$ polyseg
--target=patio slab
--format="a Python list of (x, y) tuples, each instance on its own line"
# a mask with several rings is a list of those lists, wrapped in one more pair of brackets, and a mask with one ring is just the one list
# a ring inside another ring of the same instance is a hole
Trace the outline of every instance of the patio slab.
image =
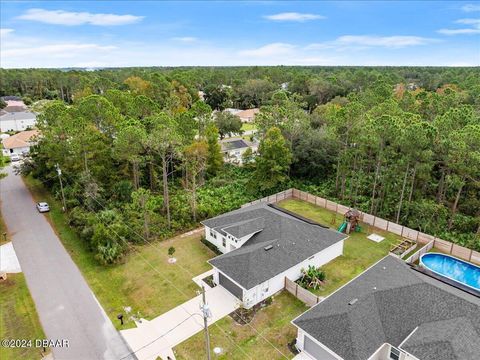
[(0, 246), (0, 272), (13, 273), (18, 273), (23, 272), (18, 261), (12, 242), (9, 242)]

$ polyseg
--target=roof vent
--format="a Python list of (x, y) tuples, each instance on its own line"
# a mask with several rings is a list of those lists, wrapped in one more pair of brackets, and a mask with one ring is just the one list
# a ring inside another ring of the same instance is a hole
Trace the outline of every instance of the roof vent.
[(274, 247), (271, 245), (267, 245), (269, 246), (264, 247), (264, 250), (267, 251), (272, 249)]
[(349, 305), (354, 305), (358, 300), (358, 298), (355, 298), (351, 300), (348, 304)]

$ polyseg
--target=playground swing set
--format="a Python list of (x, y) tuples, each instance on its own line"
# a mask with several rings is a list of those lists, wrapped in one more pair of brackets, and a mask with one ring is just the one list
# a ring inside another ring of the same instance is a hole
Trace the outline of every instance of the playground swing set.
[(338, 231), (343, 233), (350, 234), (352, 231), (359, 232), (361, 231), (361, 228), (359, 224), (360, 218), (360, 212), (355, 209), (351, 209), (346, 212), (344, 216), (344, 220), (338, 229)]

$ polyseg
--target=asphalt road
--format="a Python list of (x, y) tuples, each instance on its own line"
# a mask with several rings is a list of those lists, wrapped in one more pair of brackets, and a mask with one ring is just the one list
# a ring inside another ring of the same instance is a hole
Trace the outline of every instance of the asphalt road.
[(120, 359), (131, 352), (123, 339), (103, 310), (78, 269), (63, 246), (44, 215), (37, 212), (34, 201), (20, 176), (16, 176), (11, 166), (7, 168), (8, 176), (0, 181), (1, 210), (18, 258), (27, 281), (28, 287), (35, 303), (39, 318), (48, 339), (68, 340), (68, 347), (52, 348), (54, 358), (71, 360)]

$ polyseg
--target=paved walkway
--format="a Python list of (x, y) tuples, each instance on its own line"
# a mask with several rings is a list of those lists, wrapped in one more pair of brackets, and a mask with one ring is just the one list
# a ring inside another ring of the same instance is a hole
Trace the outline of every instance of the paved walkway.
[[(137, 328), (120, 331), (134, 352), (139, 360), (154, 360), (159, 356), (165, 360), (169, 357), (174, 360), (172, 348), (199, 332), (203, 330), (203, 320), (200, 309), (201, 301), (201, 294), (162, 315), (150, 321), (142, 319), (142, 323), (137, 323)], [(221, 286), (217, 286), (213, 288), (206, 287), (206, 298), (213, 316), (209, 319), (209, 324), (212, 324), (235, 310), (239, 305), (236, 298)], [(194, 278), (194, 280), (208, 276), (210, 271)]]
[(130, 350), (101, 307), (78, 269), (63, 246), (47, 220), (48, 214), (44, 215), (37, 212), (34, 201), (21, 178), (13, 173), (12, 166), (7, 168), (8, 176), (0, 181), (1, 208), (3, 217), (12, 239), (13, 245), (33, 299), (42, 325), (47, 337), (53, 340), (68, 339), (69, 347), (51, 349), (56, 360), (80, 360), (119, 359), (129, 354)]
[(15, 252), (12, 242), (7, 243), (0, 246), (0, 272), (13, 273), (18, 273), (22, 271)]

